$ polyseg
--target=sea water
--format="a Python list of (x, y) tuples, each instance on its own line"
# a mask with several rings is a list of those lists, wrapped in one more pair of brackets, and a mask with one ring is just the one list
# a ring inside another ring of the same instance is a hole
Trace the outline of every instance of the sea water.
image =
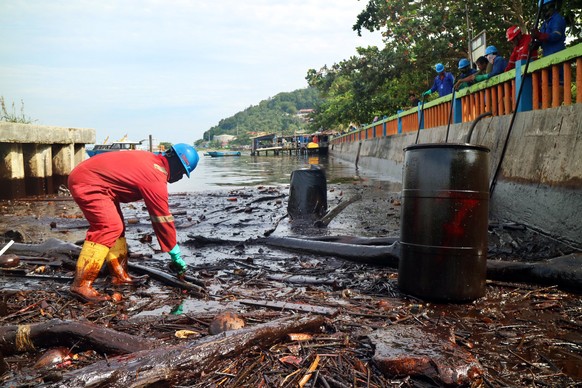
[(313, 164), (325, 169), (327, 182), (331, 184), (336, 183), (349, 183), (355, 180), (365, 180), (389, 183), (389, 177), (375, 171), (357, 169), (354, 163), (345, 161), (326, 155), (273, 155), (251, 156), (244, 153), (240, 156), (213, 157), (207, 156), (200, 152), (200, 162), (189, 178), (185, 178), (168, 186), (170, 193), (191, 192), (226, 189), (233, 189), (252, 186), (280, 186), (289, 184), (291, 173), (295, 170), (309, 168)]

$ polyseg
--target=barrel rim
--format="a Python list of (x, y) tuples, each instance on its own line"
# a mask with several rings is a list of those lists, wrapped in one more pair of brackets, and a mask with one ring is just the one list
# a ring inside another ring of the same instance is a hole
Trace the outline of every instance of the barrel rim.
[(420, 149), (431, 148), (442, 148), (461, 149), (465, 149), (478, 150), (487, 152), (491, 152), (489, 148), (481, 145), (472, 144), (468, 143), (426, 143), (422, 144), (416, 144), (405, 147), (404, 151)]

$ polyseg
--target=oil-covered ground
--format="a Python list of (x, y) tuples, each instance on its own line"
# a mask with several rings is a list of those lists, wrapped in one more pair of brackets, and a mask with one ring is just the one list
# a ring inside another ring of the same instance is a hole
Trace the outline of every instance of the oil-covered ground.
[[(359, 237), (388, 244), (399, 236), (400, 212), (399, 193), (386, 192), (383, 186), (359, 183), (328, 186), (329, 209), (358, 195), (363, 196), (334, 217), (327, 227), (294, 226), (287, 216), (289, 187), (266, 187), (172, 195), (171, 206), (177, 221), (178, 237), (194, 283), (205, 285), (205, 292), (184, 289), (152, 277), (141, 287), (115, 289), (109, 286), (106, 269), (95, 286), (101, 291), (120, 294), (121, 300), (98, 305), (82, 303), (68, 293), (75, 255), (58, 249), (15, 254), (20, 258), (17, 268), (3, 269), (0, 279), (1, 378), (5, 386), (84, 386), (313, 387), (425, 387), (451, 385), (496, 387), (517, 386), (573, 387), (582, 385), (582, 297), (559, 284), (488, 279), (485, 296), (469, 303), (430, 303), (401, 293), (398, 288), (398, 273), (395, 265), (376, 265), (360, 260), (279, 248), (266, 243), (272, 236), (335, 241), (337, 236)], [(48, 241), (81, 242), (87, 225), (75, 203), (67, 196), (0, 202), (0, 247), (10, 240), (35, 245)], [(491, 224), (489, 232), (489, 259), (520, 262), (542, 262), (555, 257), (580, 253), (580, 248), (514, 224)], [(143, 203), (124, 205), (131, 263), (166, 272), (167, 255), (160, 252)], [(94, 339), (99, 329), (109, 330), (110, 339), (121, 333), (130, 336), (124, 351), (116, 351), (98, 342), (107, 340), (107, 335)], [(56, 332), (55, 322), (73, 329)]]

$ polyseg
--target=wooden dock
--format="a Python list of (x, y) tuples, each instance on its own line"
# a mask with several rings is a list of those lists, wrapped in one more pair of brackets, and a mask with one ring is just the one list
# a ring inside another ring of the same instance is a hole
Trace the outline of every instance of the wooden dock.
[(270, 151), (274, 155), (286, 155), (284, 154), (293, 155), (302, 155), (313, 151), (317, 151), (319, 149), (308, 149), (304, 147), (287, 147), (278, 146), (274, 147), (267, 147), (254, 149), (251, 154), (252, 155), (260, 156), (261, 154), (268, 155)]
[(282, 136), (277, 137), (275, 134), (269, 134), (252, 138), (252, 143), (251, 156), (269, 155), (270, 152), (274, 155), (290, 155), (321, 154), (328, 152), (329, 139), (327, 135), (319, 134), (306, 135)]

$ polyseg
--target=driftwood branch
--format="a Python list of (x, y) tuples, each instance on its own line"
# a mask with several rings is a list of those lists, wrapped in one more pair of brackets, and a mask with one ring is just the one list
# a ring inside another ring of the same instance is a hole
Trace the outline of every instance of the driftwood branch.
[(349, 199), (340, 203), (329, 211), (319, 220), (315, 222), (315, 226), (320, 227), (325, 227), (338, 215), (348, 206), (356, 201), (361, 200), (362, 196), (358, 194)]
[(146, 274), (170, 286), (183, 289), (188, 290), (194, 295), (198, 297), (205, 297), (205, 291), (204, 287), (193, 283), (189, 281), (181, 280), (173, 275), (167, 273), (153, 268), (140, 265), (132, 263), (128, 263), (128, 267), (129, 269), (142, 274)]
[(73, 281), (73, 277), (69, 276), (39, 274), (19, 268), (0, 268), (0, 276), (14, 277), (18, 277), (32, 279), (47, 280), (58, 281), (67, 283), (71, 283)]
[(295, 303), (272, 301), (265, 301), (257, 300), (244, 299), (240, 300), (237, 300), (237, 302), (245, 305), (265, 307), (277, 310), (284, 310), (297, 311), (309, 313), (312, 313), (330, 316), (334, 316), (340, 313), (338, 309), (312, 305)]
[(326, 276), (320, 276), (298, 275), (282, 274), (272, 274), (266, 275), (267, 279), (282, 282), (296, 284), (326, 285), (334, 287), (340, 287), (339, 282), (334, 279), (330, 279)]
[(153, 348), (155, 342), (139, 337), (109, 329), (89, 323), (72, 321), (64, 321), (56, 319), (41, 323), (30, 325), (10, 325), (0, 327), (0, 350), (3, 355), (7, 355), (34, 350), (38, 348), (46, 348), (56, 346), (76, 347), (82, 349), (90, 349), (107, 354), (125, 354)]
[(220, 334), (206, 337), (202, 340), (181, 345), (158, 348), (153, 350), (140, 351), (127, 356), (111, 358), (65, 374), (57, 386), (76, 387), (121, 386), (127, 387), (166, 386), (181, 383), (194, 378), (204, 371), (210, 370), (218, 361), (227, 357), (235, 357), (252, 346), (269, 347), (279, 341), (290, 333), (309, 331), (319, 331), (320, 326), (324, 324), (325, 320), (322, 316), (302, 316), (285, 318), (243, 329), (224, 332)]

